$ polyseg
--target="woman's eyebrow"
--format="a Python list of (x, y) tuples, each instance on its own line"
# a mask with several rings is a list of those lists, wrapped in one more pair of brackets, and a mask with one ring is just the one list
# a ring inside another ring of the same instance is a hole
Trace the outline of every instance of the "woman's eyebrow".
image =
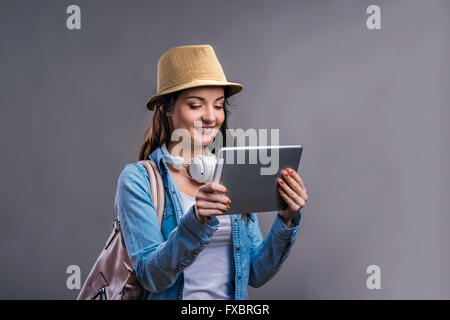
[[(184, 99), (194, 98), (204, 101), (206, 100), (202, 97), (196, 96), (189, 96)], [(226, 98), (223, 96), (220, 97), (215, 100), (216, 101)]]

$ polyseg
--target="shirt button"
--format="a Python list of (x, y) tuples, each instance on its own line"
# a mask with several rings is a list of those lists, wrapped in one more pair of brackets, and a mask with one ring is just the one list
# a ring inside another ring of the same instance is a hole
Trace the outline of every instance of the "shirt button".
[(241, 276), (238, 276), (238, 280), (241, 280)]
[(238, 219), (236, 217), (234, 221), (237, 222), (238, 222)]
[(212, 233), (211, 233), (207, 235), (209, 236), (207, 237), (211, 238), (212, 237)]
[(236, 251), (239, 251), (239, 247), (238, 248), (237, 246)]

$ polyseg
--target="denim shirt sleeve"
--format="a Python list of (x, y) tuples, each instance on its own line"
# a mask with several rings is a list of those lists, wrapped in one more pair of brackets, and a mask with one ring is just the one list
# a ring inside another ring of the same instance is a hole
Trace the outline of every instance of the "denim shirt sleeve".
[(290, 228), (287, 228), (277, 214), (275, 219), (269, 232), (264, 240), (260, 230), (257, 218), (257, 214), (253, 215), (256, 220), (249, 226), (250, 230), (249, 234), (252, 243), (250, 252), (251, 258), (249, 274), (249, 285), (256, 288), (262, 286), (274, 276), (280, 269), (282, 264), (288, 256), (291, 248), (296, 239), (297, 233), (302, 223), (302, 214), (300, 209), (297, 214), (292, 218)]
[(115, 209), (120, 220), (125, 246), (138, 278), (144, 288), (152, 293), (158, 293), (173, 285), (181, 271), (194, 262), (196, 256), (204, 249), (211, 239), (213, 233), (217, 230), (219, 222), (215, 217), (205, 224), (199, 221), (192, 207), (186, 214), (181, 217), (179, 224), (169, 235), (165, 242), (160, 229), (155, 208), (151, 200), (150, 186), (144, 173), (145, 169), (136, 163), (127, 164), (119, 176), (115, 200)]

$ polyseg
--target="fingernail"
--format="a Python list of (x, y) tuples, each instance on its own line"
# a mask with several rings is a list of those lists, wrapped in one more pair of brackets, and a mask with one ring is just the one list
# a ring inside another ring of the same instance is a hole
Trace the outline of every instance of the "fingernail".
[(286, 177), (288, 177), (288, 173), (286, 172), (285, 171), (283, 175)]
[(230, 208), (229, 204), (228, 206), (227, 204), (227, 210), (231, 209)]
[(231, 202), (231, 200), (226, 201), (228, 202), (229, 205)]
[(291, 175), (295, 172), (291, 169), (287, 170), (289, 171), (289, 175), (290, 173)]
[(282, 184), (283, 186), (284, 182), (284, 181), (280, 179), (279, 181), (281, 185)]
[(226, 188), (225, 192), (228, 193), (228, 189)]

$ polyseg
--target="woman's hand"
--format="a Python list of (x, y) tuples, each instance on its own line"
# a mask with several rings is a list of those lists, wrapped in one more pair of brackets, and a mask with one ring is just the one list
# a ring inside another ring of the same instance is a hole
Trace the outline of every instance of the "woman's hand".
[(306, 188), (301, 178), (298, 173), (293, 170), (289, 168), (286, 170), (282, 170), (281, 173), (284, 179), (278, 179), (279, 186), (278, 190), (280, 194), (287, 204), (289, 206), (284, 210), (280, 210), (279, 214), (287, 227), (289, 228), (291, 220), (296, 213), (302, 208), (304, 207), (308, 198)]
[(202, 223), (208, 222), (211, 218), (211, 216), (222, 215), (226, 210), (231, 209), (229, 205), (231, 201), (226, 194), (228, 191), (225, 186), (220, 184), (211, 182), (203, 185), (198, 189), (195, 198), (195, 211), (198, 218)]

